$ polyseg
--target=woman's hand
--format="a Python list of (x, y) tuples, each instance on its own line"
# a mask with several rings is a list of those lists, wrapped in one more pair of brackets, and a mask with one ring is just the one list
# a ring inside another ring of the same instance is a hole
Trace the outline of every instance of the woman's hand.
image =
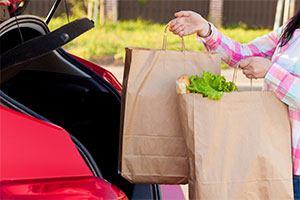
[(175, 13), (176, 18), (174, 19), (169, 22), (169, 30), (175, 34), (181, 37), (191, 35), (195, 33), (197, 33), (199, 36), (203, 36), (207, 34), (209, 30), (209, 26), (207, 21), (200, 15), (194, 12), (190, 11), (182, 11)]
[(251, 79), (255, 79), (264, 78), (270, 68), (273, 64), (271, 61), (265, 58), (261, 57), (252, 57), (241, 61), (239, 65), (239, 67), (243, 70), (243, 74), (248, 78)]

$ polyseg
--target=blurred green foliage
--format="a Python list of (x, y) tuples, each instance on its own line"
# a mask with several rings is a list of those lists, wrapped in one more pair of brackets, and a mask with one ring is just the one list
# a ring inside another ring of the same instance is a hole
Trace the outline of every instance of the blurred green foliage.
[(142, 3), (145, 3), (149, 0), (137, 0)]
[[(161, 49), (162, 47), (162, 42), (165, 25), (141, 20), (133, 20), (129, 21), (120, 21), (116, 24), (107, 23), (103, 25), (95, 24), (95, 28), (84, 34), (64, 47), (69, 52), (89, 60), (97, 62), (103, 55), (113, 55), (115, 59), (124, 59), (125, 55), (124, 48), (128, 46)], [(249, 29), (242, 26), (236, 26), (234, 27), (219, 28), (222, 33), (241, 43), (246, 43), (271, 31), (267, 29)], [(202, 44), (196, 41), (195, 35), (184, 37), (186, 49), (190, 51), (204, 51), (205, 49)], [(167, 49), (172, 50), (181, 50), (181, 39), (169, 32), (167, 42)], [(66, 17), (62, 15), (62, 17), (52, 19), (49, 25), (51, 30), (59, 27), (67, 22)], [(222, 68), (226, 67), (226, 64), (222, 63)]]

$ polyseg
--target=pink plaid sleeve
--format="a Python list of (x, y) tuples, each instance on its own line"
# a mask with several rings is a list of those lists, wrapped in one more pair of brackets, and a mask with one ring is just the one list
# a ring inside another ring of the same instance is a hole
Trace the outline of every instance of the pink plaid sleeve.
[(215, 51), (221, 55), (223, 61), (227, 63), (229, 66), (233, 66), (241, 60), (250, 57), (258, 56), (261, 57), (272, 57), (277, 46), (279, 42), (282, 27), (281, 27), (274, 31), (261, 37), (259, 37), (252, 41), (246, 44), (241, 44), (237, 42), (222, 34), (215, 26), (211, 25), (212, 29), (212, 33), (209, 37), (205, 38), (198, 37), (204, 44), (204, 45), (208, 51)]
[(275, 63), (274, 63), (268, 72), (265, 77), (265, 81), (271, 88), (275, 93), (278, 98), (290, 106), (295, 109), (300, 110), (300, 90), (299, 92), (300, 84), (300, 78), (296, 75), (293, 74), (289, 72), (279, 65)]

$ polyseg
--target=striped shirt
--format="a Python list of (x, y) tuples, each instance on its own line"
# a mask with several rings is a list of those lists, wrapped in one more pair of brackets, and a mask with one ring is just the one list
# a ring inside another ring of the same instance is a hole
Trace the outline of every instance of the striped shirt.
[(223, 35), (216, 27), (212, 25), (212, 34), (206, 38), (200, 38), (204, 45), (208, 51), (214, 51), (220, 54), (223, 61), (227, 63), (230, 66), (234, 66), (243, 59), (256, 56), (268, 58), (273, 62), (273, 64), (264, 78), (265, 84), (264, 90), (273, 90), (279, 99), (288, 105), (290, 122), (291, 123), (292, 145), (293, 167), (293, 173), (296, 175), (300, 175), (300, 29), (297, 29), (294, 33), (291, 39), (285, 46), (281, 47), (279, 45), (279, 40), (283, 30), (283, 26), (274, 31), (261, 37), (259, 37), (252, 41), (246, 44), (241, 44)]

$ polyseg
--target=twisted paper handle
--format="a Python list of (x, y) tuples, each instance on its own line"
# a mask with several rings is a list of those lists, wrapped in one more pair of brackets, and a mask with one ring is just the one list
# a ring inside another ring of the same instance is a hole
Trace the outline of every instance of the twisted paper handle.
[[(239, 67), (239, 65), (238, 63), (234, 69), (234, 71), (232, 81), (234, 83), (236, 83), (237, 76), (237, 72)], [(252, 79), (250, 79), (250, 91), (254, 90), (253, 89), (252, 84)]]
[[(164, 31), (163, 43), (162, 50), (166, 50), (167, 48), (167, 35), (169, 24), (167, 24)], [(182, 44), (181, 45), (182, 51), (185, 51), (185, 46), (184, 39), (182, 36)]]

